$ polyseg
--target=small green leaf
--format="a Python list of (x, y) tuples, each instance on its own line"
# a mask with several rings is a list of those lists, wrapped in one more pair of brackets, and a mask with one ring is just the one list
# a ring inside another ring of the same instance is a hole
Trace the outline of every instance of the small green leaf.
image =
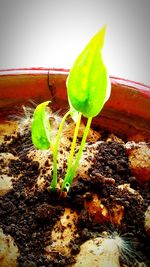
[(68, 98), (71, 104), (76, 111), (81, 112), (84, 116), (88, 118), (97, 116), (106, 101), (106, 95), (107, 99), (110, 94), (110, 85), (107, 70), (105, 65), (103, 61), (102, 53), (102, 49), (104, 42), (106, 27), (103, 27), (90, 41), (82, 52), (78, 57), (70, 71), (67, 81)]
[(70, 109), (70, 114), (72, 118), (75, 123), (79, 120), (78, 119), (79, 112), (75, 110), (70, 101), (69, 100), (68, 98)]
[(33, 119), (32, 123), (31, 128), (32, 141), (35, 147), (39, 149), (44, 150), (49, 148), (51, 144), (50, 139), (50, 133), (51, 131), (49, 119), (47, 109), (47, 107), (50, 102), (49, 100), (38, 105), (35, 110), (33, 115)]

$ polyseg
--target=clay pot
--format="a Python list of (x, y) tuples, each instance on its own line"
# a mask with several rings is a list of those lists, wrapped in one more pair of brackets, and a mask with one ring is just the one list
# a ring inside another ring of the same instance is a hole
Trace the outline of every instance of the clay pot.
[[(19, 112), (19, 108), (22, 104), (26, 105), (30, 105), (30, 99), (40, 104), (40, 102), (51, 99), (51, 105), (54, 110), (61, 109), (59, 110), (64, 110), (68, 108), (67, 94), (66, 89), (66, 79), (70, 70), (58, 69), (45, 69), (39, 68), (35, 69), (22, 69), (0, 70), (0, 119), (3, 120), (8, 119), (9, 115), (14, 115)], [(93, 124), (97, 127), (106, 129), (132, 140), (140, 139), (141, 137), (149, 141), (150, 139), (150, 87), (142, 84), (127, 80), (114, 77), (111, 77), (111, 84), (112, 88), (111, 97), (105, 105), (100, 115), (93, 119)]]
[[(58, 110), (62, 113), (68, 109), (68, 105), (66, 85), (66, 79), (70, 70), (56, 69), (41, 69), (24, 69), (0, 70), (0, 123), (2, 122), (0, 130), (3, 131), (3, 126), (5, 122), (9, 125), (9, 121), (13, 117), (23, 114), (22, 105), (33, 107), (34, 103), (37, 104), (47, 100), (51, 100), (51, 106), (54, 111)], [(91, 121), (96, 129), (102, 129), (117, 135), (116, 138), (121, 137), (125, 142), (130, 140), (135, 141), (139, 144), (141, 140), (144, 145), (144, 149), (139, 147), (144, 155), (139, 150), (139, 159), (142, 154), (142, 159), (149, 155), (150, 131), (150, 87), (139, 83), (118, 78), (111, 77), (111, 83), (112, 89), (111, 96), (105, 105), (101, 113)], [(120, 184), (121, 192), (129, 192), (129, 195), (138, 199), (137, 206), (131, 205), (126, 201), (125, 207), (114, 202), (111, 214), (101, 202), (98, 194), (93, 194), (92, 199), (87, 197), (90, 197), (88, 190), (84, 196), (84, 205), (86, 210), (92, 217), (95, 223), (105, 224), (110, 221), (115, 225), (120, 225), (124, 216), (130, 217), (130, 224), (133, 221), (132, 214), (133, 209), (137, 217), (134, 223), (136, 227), (141, 217), (145, 216), (145, 221), (142, 226), (141, 221), (138, 225), (138, 232), (143, 230), (144, 226), (147, 233), (144, 232), (145, 240), (149, 234), (149, 206), (144, 216), (145, 211), (142, 210), (143, 200), (138, 191), (130, 188), (130, 184)], [(131, 166), (131, 170), (135, 176), (129, 181), (135, 184), (135, 177), (144, 184), (145, 189), (150, 178), (150, 171), (149, 160), (147, 160), (145, 169), (139, 164), (141, 172), (135, 168)], [(37, 220), (46, 220), (50, 218), (49, 214), (52, 216), (55, 212), (51, 205), (45, 204), (45, 195), (44, 197), (44, 204), (33, 208)], [(115, 261), (113, 266), (120, 266), (119, 261), (119, 252), (117, 252), (117, 265), (116, 262), (116, 250), (119, 251), (116, 245), (116, 240), (121, 241), (120, 237), (114, 238), (106, 238), (105, 243), (108, 242), (110, 251), (106, 251), (106, 257), (108, 254), (109, 266), (113, 263), (111, 257), (115, 255)], [(72, 220), (76, 225), (77, 213), (65, 208), (65, 217), (62, 216), (62, 220), (58, 226), (63, 226), (62, 231), (68, 224), (67, 218), (73, 216)], [(95, 247), (96, 238), (94, 241), (90, 240), (89, 243), (84, 243), (79, 258), (79, 262), (83, 252), (83, 266), (85, 266), (84, 258), (88, 259), (89, 255), (85, 257), (88, 245)], [(106, 177), (105, 182), (111, 183), (115, 183), (115, 179), (110, 179)], [(66, 231), (61, 234), (63, 245)], [(132, 156), (133, 151), (130, 147), (127, 153)], [(51, 247), (46, 246), (46, 252), (51, 252)], [(11, 227), (7, 227), (6, 232), (11, 233)], [(13, 266), (17, 266), (17, 257)], [(103, 257), (99, 260), (99, 264), (103, 262)], [(38, 169), (37, 161), (34, 169)], [(79, 194), (77, 187), (77, 201)], [(1, 232), (1, 239), (5, 238)], [(22, 197), (19, 191), (18, 198)], [(83, 224), (85, 218), (83, 215), (82, 221)], [(70, 232), (70, 238), (72, 238), (72, 232)], [(25, 259), (21, 258), (21, 263)], [(61, 201), (60, 194), (58, 199)], [(102, 243), (101, 238), (98, 241)], [(145, 243), (140, 246), (144, 247)], [(27, 266), (25, 261), (24, 266)], [(18, 207), (18, 200), (16, 206)], [(64, 217), (66, 224), (64, 224)], [(144, 252), (147, 253), (148, 249)], [(15, 253), (18, 255), (18, 251)], [(85, 234), (84, 232), (83, 239)], [(143, 231), (142, 236), (143, 239)]]

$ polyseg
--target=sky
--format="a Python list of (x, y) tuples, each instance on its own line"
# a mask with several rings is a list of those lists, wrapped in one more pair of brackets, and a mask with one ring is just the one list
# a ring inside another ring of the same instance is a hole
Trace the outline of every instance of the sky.
[(150, 0), (81, 0), (25, 0), (0, 0), (0, 69), (17, 68), (42, 67), (49, 68), (71, 68), (76, 58), (81, 51), (92, 37), (103, 25), (107, 25), (107, 30), (103, 52), (104, 59), (110, 75), (128, 79), (150, 85), (150, 16)]

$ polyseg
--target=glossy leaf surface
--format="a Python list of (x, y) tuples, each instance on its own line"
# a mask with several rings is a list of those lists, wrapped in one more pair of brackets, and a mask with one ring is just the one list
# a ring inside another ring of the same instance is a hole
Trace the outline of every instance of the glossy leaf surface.
[(68, 98), (71, 104), (77, 111), (82, 113), (86, 118), (97, 116), (101, 110), (106, 100), (106, 96), (109, 97), (110, 93), (110, 85), (107, 70), (103, 60), (102, 53), (102, 47), (103, 47), (106, 28), (104, 26), (90, 41), (82, 52), (78, 57), (73, 66), (69, 74), (67, 81)]
[(32, 141), (35, 147), (39, 149), (44, 150), (49, 148), (51, 143), (50, 140), (50, 135), (51, 131), (49, 119), (47, 109), (47, 107), (50, 101), (46, 101), (38, 105), (35, 110), (33, 115), (33, 119), (31, 129)]

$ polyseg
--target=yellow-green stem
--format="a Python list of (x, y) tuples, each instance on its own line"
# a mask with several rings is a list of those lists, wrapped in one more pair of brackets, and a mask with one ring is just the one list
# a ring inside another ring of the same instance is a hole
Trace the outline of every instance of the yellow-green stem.
[(75, 175), (77, 168), (79, 164), (80, 158), (81, 158), (85, 143), (87, 138), (91, 123), (92, 119), (92, 117), (89, 117), (86, 126), (82, 139), (80, 147), (78, 152), (77, 155), (74, 165), (71, 169), (66, 181), (65, 182), (62, 186), (62, 190), (66, 189), (68, 191)]
[(50, 187), (50, 189), (55, 190), (57, 185), (57, 161), (58, 151), (60, 138), (63, 128), (65, 121), (68, 116), (69, 114), (70, 116), (70, 109), (64, 116), (61, 121), (58, 131), (57, 136), (56, 134), (56, 139), (53, 151), (53, 177)]
[(70, 172), (73, 164), (73, 158), (76, 145), (76, 143), (78, 135), (80, 125), (82, 113), (79, 113), (78, 118), (75, 129), (73, 139), (71, 146), (71, 148), (68, 162), (68, 166), (67, 170), (63, 183), (62, 187), (64, 187), (64, 184), (65, 186), (67, 179), (68, 181), (68, 176), (70, 176)]

